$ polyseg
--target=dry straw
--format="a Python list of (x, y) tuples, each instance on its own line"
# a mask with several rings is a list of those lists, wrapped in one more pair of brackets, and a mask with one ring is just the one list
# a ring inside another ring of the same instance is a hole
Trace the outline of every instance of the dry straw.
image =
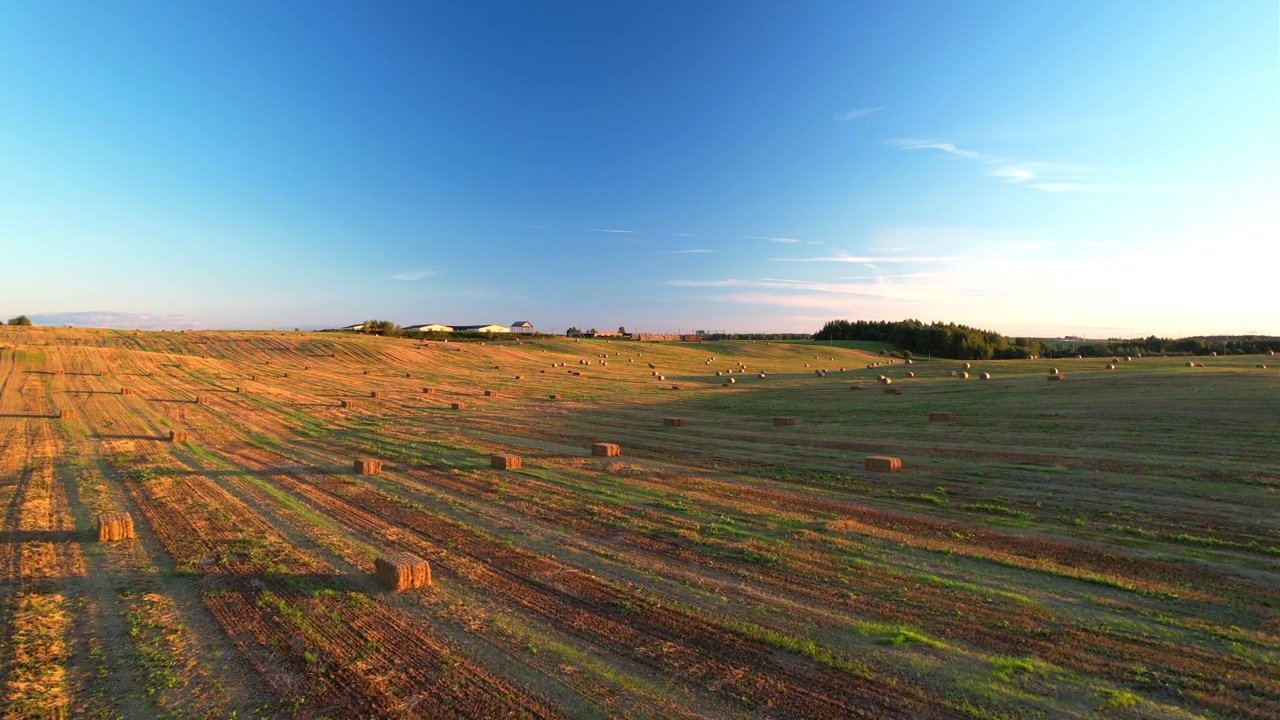
[(620, 449), (619, 445), (612, 443), (594, 443), (591, 447), (592, 456), (607, 457), (613, 457), (620, 456)]
[(876, 472), (899, 472), (902, 468), (902, 462), (901, 458), (890, 456), (867, 456), (864, 461), (864, 468), (869, 471)]
[(509, 470), (521, 469), (521, 459), (519, 456), (507, 454), (496, 454), (491, 457), (491, 466), (496, 469)]
[(381, 461), (373, 459), (356, 459), (353, 464), (353, 469), (356, 474), (363, 475), (376, 475), (381, 473), (383, 468)]
[(98, 537), (100, 542), (108, 542), (136, 538), (133, 520), (130, 514), (125, 512), (117, 513), (103, 513), (98, 516)]
[(432, 584), (432, 577), (429, 563), (413, 554), (402, 552), (395, 552), (375, 560), (375, 572), (381, 583), (391, 591), (397, 592), (428, 587)]

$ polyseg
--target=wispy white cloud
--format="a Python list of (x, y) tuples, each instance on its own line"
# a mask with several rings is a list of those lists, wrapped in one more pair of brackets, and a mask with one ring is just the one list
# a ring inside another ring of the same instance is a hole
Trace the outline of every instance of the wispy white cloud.
[(65, 326), (153, 330), (167, 330), (197, 328), (201, 326), (201, 322), (188, 316), (177, 314), (163, 315), (107, 311), (81, 311), (77, 312), (45, 313), (33, 313), (29, 316), (36, 325), (51, 326)]
[(949, 154), (968, 159), (980, 159), (986, 156), (982, 153), (959, 147), (952, 143), (928, 139), (897, 138), (886, 140), (886, 144), (906, 150), (934, 149)]
[(855, 255), (840, 253), (832, 256), (771, 258), (771, 260), (779, 262), (805, 262), (852, 263), (914, 263), (935, 262), (939, 263), (954, 262), (965, 262), (966, 258), (956, 257), (907, 256), (887, 256)]
[(660, 254), (703, 254), (716, 252), (711, 249), (686, 249), (682, 250), (656, 251)]
[(790, 244), (800, 243), (802, 241), (797, 238), (765, 236), (740, 236), (744, 239), (762, 240), (779, 243)]
[(878, 106), (876, 107), (868, 107), (853, 109), (836, 116), (836, 120), (842, 122), (852, 121), (861, 119), (880, 111), (886, 106)]
[(605, 233), (626, 234), (639, 234), (639, 231), (624, 229), (614, 229), (596, 228), (592, 231)]
[(400, 281), (415, 281), (438, 273), (438, 271), (430, 270), (432, 271), (412, 271), (400, 273), (391, 276), (392, 279)]

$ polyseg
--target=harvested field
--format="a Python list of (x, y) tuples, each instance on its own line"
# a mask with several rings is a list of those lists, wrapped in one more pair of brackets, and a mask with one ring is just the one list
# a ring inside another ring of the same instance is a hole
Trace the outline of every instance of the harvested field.
[[(1280, 717), (1280, 468), (1275, 453), (1280, 377), (1257, 368), (1259, 357), (1223, 356), (1189, 374), (1182, 358), (1142, 358), (1110, 373), (1097, 361), (983, 361), (994, 382), (957, 384), (947, 373), (960, 364), (916, 359), (909, 392), (892, 399), (842, 389), (875, 381), (885, 361), (866, 352), (798, 343), (717, 342), (712, 359), (695, 344), (645, 344), (642, 361), (593, 362), (588, 376), (536, 372), (600, 354), (640, 357), (624, 342), (527, 338), (516, 342), (435, 343), (342, 334), (158, 333), (0, 327), (0, 453), (0, 497), (6, 507), (0, 601), (6, 629), (4, 717), (568, 717), (701, 718)], [(249, 394), (230, 389), (265, 362), (308, 372), (261, 377)], [(134, 541), (94, 543), (108, 528), (113, 513), (130, 515)], [(866, 471), (870, 455), (905, 461), (908, 470), (888, 476)], [(839, 385), (807, 368), (818, 351), (846, 376)], [(386, 459), (378, 475), (352, 473), (353, 457)], [(462, 413), (449, 411), (488, 390), (498, 397)], [(383, 398), (354, 413), (340, 407), (375, 391)], [(97, 373), (103, 369), (136, 391), (124, 398)], [(1070, 370), (1072, 383), (1045, 385), (1049, 370)], [(726, 394), (714, 372), (733, 370), (736, 391)], [(628, 452), (594, 453), (600, 436)], [(793, 433), (770, 424), (805, 419)], [(649, 362), (669, 379), (655, 384)]]

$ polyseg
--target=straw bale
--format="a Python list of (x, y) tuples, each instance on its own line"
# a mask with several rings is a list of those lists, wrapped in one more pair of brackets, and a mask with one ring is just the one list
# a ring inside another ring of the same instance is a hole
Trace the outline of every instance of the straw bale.
[(242, 393), (246, 392), (246, 388), (242, 386), (238, 386), (234, 389), (236, 393)]
[(681, 385), (672, 385), (671, 388), (672, 390), (677, 391), (681, 389)]
[(345, 408), (354, 408), (355, 404), (353, 401), (344, 399), (340, 401), (340, 407)]
[(353, 464), (354, 473), (361, 475), (376, 475), (381, 473), (382, 469), (382, 461), (373, 459), (356, 459)]
[(950, 422), (954, 420), (954, 412), (930, 412), (928, 415), (928, 422)]
[(125, 388), (121, 388), (120, 393), (122, 395), (133, 395), (133, 388)]
[(451, 405), (451, 409), (458, 410), (466, 409), (466, 404), (459, 402), (452, 402)]
[(592, 456), (609, 457), (620, 456), (620, 449), (619, 445), (612, 443), (594, 443), (591, 447)]
[(379, 398), (382, 396), (381, 395), (380, 391), (370, 391), (370, 397), (373, 398)]
[(900, 458), (891, 456), (867, 456), (864, 461), (864, 468), (869, 471), (878, 472), (899, 472), (902, 468), (902, 461)]
[(197, 404), (202, 404), (206, 405), (209, 404), (209, 400), (207, 396), (197, 396), (194, 401)]
[(849, 389), (853, 391), (859, 391), (864, 390), (864, 387), (861, 385), (854, 384), (856, 385), (851, 385)]
[(184, 431), (169, 431), (169, 442), (189, 442), (189, 434)]
[(1113, 364), (1107, 364), (1106, 369), (1109, 370), (1115, 370), (1116, 366)]
[(1056, 374), (1047, 376), (1047, 381), (1060, 381), (1065, 380), (1066, 376), (1060, 373)]
[(559, 400), (561, 396), (558, 394), (550, 394), (549, 397), (550, 400)]
[(767, 377), (765, 372), (760, 372), (758, 376), (758, 377), (762, 379)]
[(963, 364), (963, 369), (968, 370), (972, 368), (971, 363), (967, 362)]
[(1060, 372), (1058, 368), (1052, 368), (1049, 373), (1051, 375), (1056, 375)]
[(423, 387), (422, 389), (422, 393), (425, 394), (431, 394), (433, 391), (433, 389), (429, 387)]
[(774, 417), (772, 421), (774, 426), (794, 426), (796, 421), (794, 417)]
[(912, 371), (908, 371), (905, 377), (908, 378), (914, 378), (916, 374)]
[(375, 571), (379, 581), (391, 591), (397, 592), (428, 587), (432, 584), (432, 577), (429, 563), (413, 554), (402, 552), (394, 552), (375, 560)]
[(489, 397), (497, 396), (496, 395), (496, 391), (490, 390), (485, 390), (484, 392), (484, 396)]
[(1267, 369), (1267, 366), (1264, 364), (1257, 364), (1255, 367), (1258, 369)]
[(1187, 367), (1192, 368), (1196, 367), (1196, 363), (1193, 361), (1189, 361), (1184, 365)]
[(507, 454), (496, 454), (491, 457), (491, 467), (504, 470), (513, 470), (521, 468), (521, 459), (519, 456)]
[(98, 518), (98, 538), (100, 542), (117, 541), (136, 538), (133, 520), (130, 514), (126, 512), (118, 513), (101, 513)]
[(980, 379), (984, 380), (988, 380), (992, 379), (992, 375), (988, 372), (984, 372), (980, 374)]
[(967, 379), (969, 378), (969, 374), (970, 373), (961, 371), (962, 372), (957, 372), (956, 376), (960, 379)]
[(899, 388), (884, 387), (884, 393), (890, 395), (901, 395), (901, 389)]

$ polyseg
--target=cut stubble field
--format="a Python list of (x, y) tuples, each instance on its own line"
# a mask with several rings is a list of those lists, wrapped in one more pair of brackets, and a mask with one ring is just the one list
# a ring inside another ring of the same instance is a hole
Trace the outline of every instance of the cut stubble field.
[[(1109, 358), (975, 362), (963, 380), (959, 361), (890, 361), (860, 348), (765, 342), (656, 343), (530, 338), (484, 343), (429, 343), (331, 333), (167, 332), (0, 327), (0, 620), (0, 717), (843, 718), (1280, 717), (1280, 370), (1257, 357), (1134, 359), (1108, 371)], [(375, 576), (374, 561), (401, 552), (430, 562), (432, 585), (391, 593)], [(130, 513), (137, 538), (99, 543), (97, 521), (102, 513)], [(901, 457), (901, 472), (868, 472), (867, 455)], [(594, 443), (618, 444), (620, 456), (592, 455)], [(880, 374), (901, 394), (882, 392)]]

